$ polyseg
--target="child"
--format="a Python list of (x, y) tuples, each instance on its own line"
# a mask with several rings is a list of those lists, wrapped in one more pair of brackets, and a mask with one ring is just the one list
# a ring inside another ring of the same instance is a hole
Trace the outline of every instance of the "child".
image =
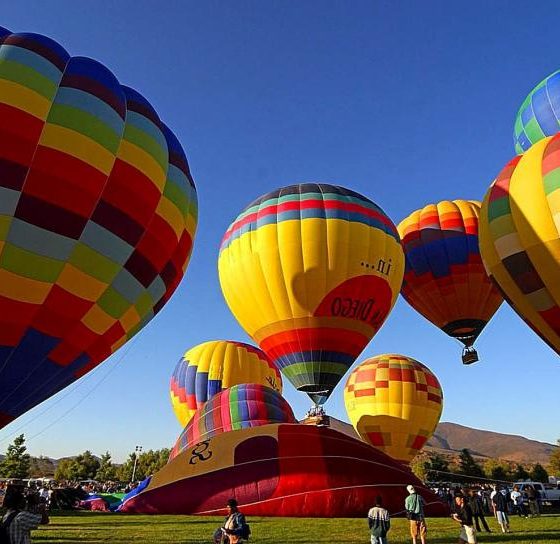
[(388, 544), (387, 535), (390, 528), (390, 520), (389, 513), (386, 509), (382, 507), (382, 499), (379, 495), (376, 499), (375, 507), (371, 508), (368, 513), (368, 523), (371, 534), (371, 544)]

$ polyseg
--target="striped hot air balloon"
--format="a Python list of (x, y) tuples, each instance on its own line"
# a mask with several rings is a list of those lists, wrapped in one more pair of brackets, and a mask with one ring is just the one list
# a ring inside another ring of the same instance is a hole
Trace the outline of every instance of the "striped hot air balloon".
[(412, 213), (398, 225), (406, 261), (405, 273), (401, 293), (407, 302), (424, 317), (447, 334), (464, 343), (463, 362), (469, 364), (479, 359), (472, 345), (503, 301), (502, 297), (486, 273), (479, 251), (478, 230), (480, 203), (476, 201), (455, 200), (431, 204)]
[(298, 423), (290, 406), (280, 393), (268, 387), (258, 384), (242, 384), (225, 389), (213, 397), (196, 412), (179, 437), (170, 454), (169, 461), (185, 450), (224, 432), (261, 426), (276, 423)]
[(523, 155), (515, 158), (507, 164), (488, 190), (483, 203), (481, 213), (480, 244), (482, 257), (489, 274), (500, 288), (505, 298), (522, 318), (556, 353), (560, 354), (560, 284), (558, 280), (560, 269), (560, 134), (539, 141)]
[(219, 259), (220, 283), (227, 303), (240, 324), (297, 389), (308, 394), (316, 403), (323, 403), (360, 353), (382, 325), (394, 305), (402, 280), (404, 261), (398, 233), (390, 218), (369, 199), (353, 191), (333, 185), (307, 183), (283, 188), (264, 195), (249, 205), (229, 227), (223, 239)]
[(0, 428), (92, 369), (132, 337), (163, 307), (183, 277), (191, 252), (197, 219), (197, 196), (184, 151), (174, 134), (160, 119), (148, 101), (136, 91), (121, 85), (114, 75), (98, 61), (82, 57), (71, 57), (58, 43), (42, 35), (0, 30)]
[(177, 418), (183, 427), (188, 423), (198, 409), (202, 407), (205, 402), (224, 389), (240, 384), (249, 383), (256, 383), (270, 387), (281, 393), (282, 389), (282, 383), (281, 374), (261, 350), (245, 343), (223, 340), (205, 342), (196, 346), (187, 351), (177, 364), (171, 378), (170, 387), (170, 393), (173, 409)]
[(514, 141), (515, 151), (520, 154), (528, 150), (534, 144), (543, 138), (554, 135), (560, 131), (560, 71), (556, 71), (544, 79), (531, 91), (522, 104), (516, 116), (514, 128)]
[(344, 399), (347, 412), (351, 422), (362, 439), (397, 460), (407, 463), (413, 459), (433, 434), (441, 416), (443, 405), (443, 392), (436, 376), (423, 364), (409, 357), (396, 354), (386, 354), (367, 359), (355, 368), (348, 378), (344, 392)]

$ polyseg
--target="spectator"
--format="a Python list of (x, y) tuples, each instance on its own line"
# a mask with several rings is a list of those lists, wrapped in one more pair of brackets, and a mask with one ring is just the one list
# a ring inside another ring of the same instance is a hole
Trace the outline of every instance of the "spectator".
[(463, 542), (469, 544), (477, 544), (476, 531), (473, 524), (473, 513), (470, 506), (463, 495), (456, 494), (455, 498), (456, 508), (457, 511), (452, 516), (461, 526), (461, 531), (459, 537), (459, 542)]
[(534, 517), (540, 515), (540, 512), (538, 500), (541, 493), (531, 485), (527, 485), (525, 489), (527, 495), (530, 513), (531, 517)]
[(509, 521), (507, 513), (507, 499), (497, 486), (496, 489), (493, 493), (492, 500), (493, 505), (494, 513), (501, 528), (503, 533), (509, 533)]
[(248, 538), (248, 534), (249, 532), (245, 517), (239, 510), (237, 501), (232, 498), (227, 501), (228, 516), (226, 516), (224, 526), (219, 528), (214, 534), (214, 542), (224, 544), (237, 544), (241, 543)]
[(469, 492), (469, 498), (468, 503), (472, 511), (473, 516), (475, 523), (477, 532), (481, 532), (480, 526), (480, 522), (481, 522), (486, 532), (491, 532), (485, 519), (484, 513), (484, 509), (481, 497), (472, 489)]
[(426, 538), (427, 528), (424, 516), (424, 500), (416, 491), (412, 485), (408, 485), (407, 490), (409, 494), (405, 501), (405, 510), (410, 523), (410, 532), (412, 539), (412, 544), (417, 544), (417, 539), (419, 535), (422, 544), (426, 544)]
[(46, 504), (38, 504), (38, 496), (34, 495), (29, 495), (27, 502), (21, 490), (15, 490), (5, 496), (4, 505), (7, 510), (2, 520), (2, 524), (7, 530), (11, 544), (31, 544), (31, 531), (37, 529), (40, 524), (49, 524), (49, 519), (46, 510)]
[(387, 535), (390, 528), (390, 520), (389, 513), (382, 505), (382, 499), (379, 495), (376, 499), (375, 507), (371, 508), (368, 513), (368, 523), (371, 535), (371, 544), (388, 544)]
[(527, 517), (525, 510), (524, 503), (524, 499), (523, 495), (519, 490), (519, 486), (515, 485), (510, 495), (513, 503), (513, 514), (518, 513), (519, 517)]

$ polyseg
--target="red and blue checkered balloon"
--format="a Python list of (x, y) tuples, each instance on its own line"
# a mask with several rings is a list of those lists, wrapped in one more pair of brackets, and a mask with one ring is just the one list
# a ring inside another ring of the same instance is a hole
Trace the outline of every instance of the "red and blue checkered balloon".
[(114, 75), (100, 63), (87, 57), (71, 57), (58, 43), (43, 35), (11, 32), (0, 27), (0, 428), (94, 368), (132, 337), (163, 307), (183, 277), (192, 249), (197, 220), (197, 194), (184, 151), (174, 134), (160, 119), (148, 101), (136, 91), (121, 85)]

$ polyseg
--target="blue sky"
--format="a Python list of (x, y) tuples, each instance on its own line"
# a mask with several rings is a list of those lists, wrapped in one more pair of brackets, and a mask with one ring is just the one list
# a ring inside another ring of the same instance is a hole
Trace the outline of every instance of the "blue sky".
[[(14, 31), (33, 31), (53, 37), (74, 55), (90, 56), (106, 64), (122, 82), (143, 92), (184, 145), (198, 189), (200, 216), (194, 251), (185, 279), (171, 301), (137, 337), (84, 379), (50, 399), (0, 431), (0, 452), (18, 432), (26, 432), (30, 453), (60, 457), (89, 449), (98, 454), (108, 450), (120, 461), (139, 443), (146, 449), (171, 446), (181, 431), (168, 401), (168, 381), (176, 361), (187, 348), (209, 339), (249, 340), (230, 313), (220, 291), (216, 266), (219, 241), (232, 219), (254, 198), (278, 187), (307, 180), (341, 184), (368, 196), (383, 208), (396, 223), (418, 207), (447, 198), (481, 199), (492, 180), (514, 153), (512, 135), (515, 113), (527, 93), (544, 77), (559, 68), (557, 3), (496, 2), (250, 1), (155, 1), (83, 2), (52, 0), (45, 2), (12, 2), (3, 6), (0, 24)], [(552, 442), (560, 437), (557, 414), (560, 367), (557, 356), (504, 304), (476, 343), (483, 362), (468, 368), (460, 364), (460, 346), (399, 300), (388, 320), (360, 358), (393, 351), (419, 359), (439, 376), (446, 397), (442, 420)], [(341, 383), (326, 406), (333, 416), (346, 420)], [(300, 417), (310, 402), (286, 383), (285, 396)]]

